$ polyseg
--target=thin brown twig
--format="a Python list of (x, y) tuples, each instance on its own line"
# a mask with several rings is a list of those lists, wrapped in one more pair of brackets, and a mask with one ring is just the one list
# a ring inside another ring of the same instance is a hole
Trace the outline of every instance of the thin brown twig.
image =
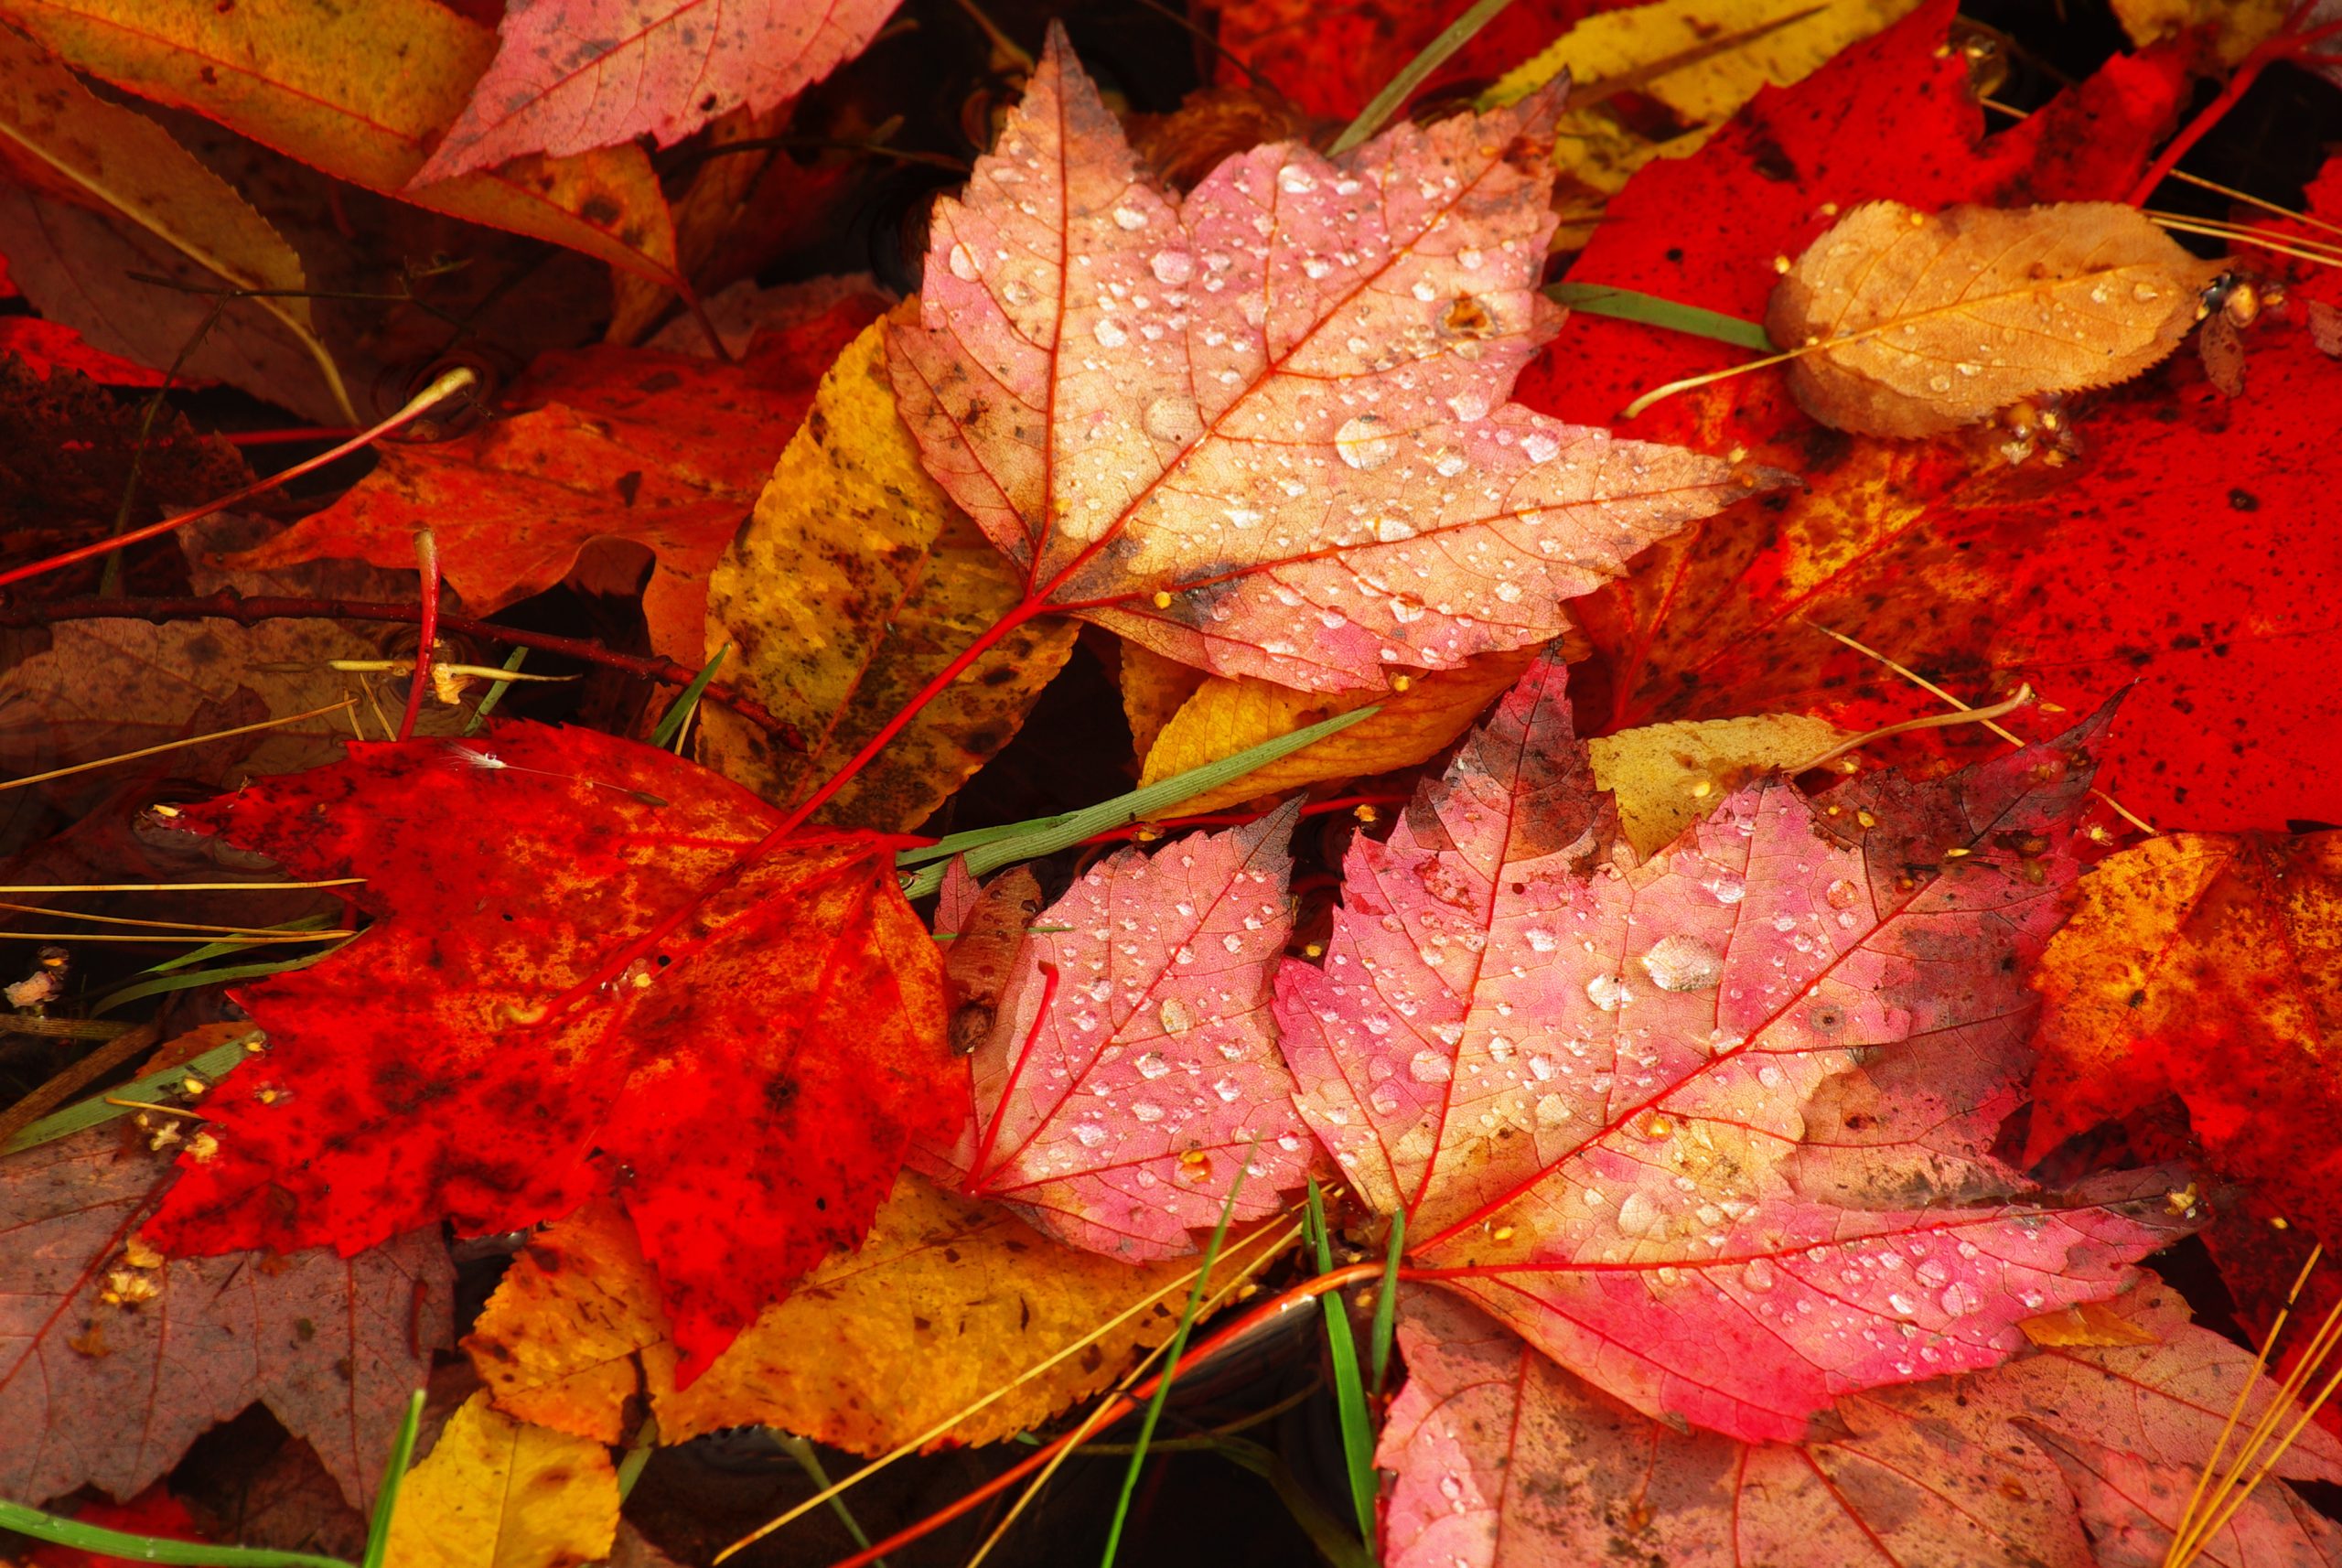
[[(0, 603), (0, 627), (38, 627), (70, 620), (119, 618), (158, 622), (213, 618), (247, 625), (280, 618), (319, 618), (417, 625), (421, 614), (419, 605), (268, 596), (243, 596), (224, 589), (210, 596), (113, 599), (88, 597), (45, 602)], [(589, 640), (505, 627), (480, 620), (442, 616), (438, 623), (442, 634), (463, 636), (561, 655), (679, 688), (695, 681), (699, 671), (666, 659), (623, 654)], [(721, 682), (709, 683), (704, 694), (795, 750), (806, 749), (802, 734), (754, 699)]]

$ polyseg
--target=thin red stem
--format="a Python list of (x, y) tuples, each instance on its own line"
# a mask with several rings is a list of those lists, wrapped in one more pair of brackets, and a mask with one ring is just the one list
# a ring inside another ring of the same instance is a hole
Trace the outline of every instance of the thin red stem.
[(2124, 199), (2133, 208), (2143, 206), (2188, 151), (2232, 109), (2269, 64), (2302, 54), (2313, 45), (2342, 32), (2342, 20), (2304, 32), (2297, 30), (2311, 10), (2306, 3), (2295, 8), (2283, 28), (2256, 48), (2232, 74), (2219, 93), (2175, 136)]
[[(924, 1519), (856, 1553), (832, 1564), (830, 1568), (864, 1568), (885, 1554), (903, 1549), (1033, 1474), (1075, 1441), (1140, 1408), (1166, 1377), (1183, 1377), (1267, 1324), (1312, 1303), (1328, 1292), (1382, 1275), (1385, 1265), (1379, 1262), (1359, 1263), (1301, 1282), (1183, 1356), (1175, 1368), (1168, 1368), (1105, 1403), (1101, 1414), (1034, 1451), (1026, 1459)], [(1401, 1278), (1412, 1277), (1409, 1271), (1401, 1270)]]
[[(259, 596), (245, 597), (225, 590), (205, 596), (140, 598), (87, 598), (0, 605), (0, 627), (43, 626), (73, 619), (116, 618), (164, 621), (217, 618), (246, 625), (279, 618), (326, 618), (418, 625), (421, 607), (415, 604)], [(443, 633), (524, 647), (568, 657), (671, 686), (685, 687), (699, 674), (693, 668), (659, 658), (623, 654), (588, 640), (505, 627), (480, 620), (442, 616), (437, 625)], [(730, 685), (717, 681), (704, 693), (795, 750), (805, 750), (804, 739), (796, 728)]]
[(979, 1193), (986, 1167), (994, 1153), (1006, 1109), (1040, 1033), (1049, 1016), (1049, 1011), (1059, 986), (1060, 975), (1057, 966), (1045, 961), (1037, 965), (1044, 978), (1044, 993), (1037, 1015), (994, 1106), (995, 1113), (984, 1129), (976, 1155), (972, 1161), (964, 1189), (971, 1197)]
[(418, 531), (416, 543), (420, 576), (419, 643), (410, 682), (406, 705), (396, 736), (401, 743), (411, 739), (420, 716), (425, 692), (428, 688), (432, 652), (437, 634), (440, 600), (440, 572), (435, 535), (428, 528)]
[(260, 481), (208, 502), (189, 511), (0, 574), (0, 587), (79, 564), (173, 532), (191, 522), (242, 503), (360, 449), (410, 423), (441, 403), (473, 385), (478, 379), (471, 370), (460, 367), (442, 376), (392, 416), (334, 447)]

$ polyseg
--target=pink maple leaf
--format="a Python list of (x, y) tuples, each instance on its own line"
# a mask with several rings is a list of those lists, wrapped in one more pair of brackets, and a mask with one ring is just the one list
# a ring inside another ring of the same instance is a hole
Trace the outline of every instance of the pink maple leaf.
[(931, 473), (1026, 575), (1034, 597), (1191, 665), (1316, 691), (1376, 686), (1386, 666), (1448, 668), (1477, 653), (1545, 641), (1563, 628), (1560, 604), (1617, 574), (1634, 553), (1750, 491), (1724, 461), (1552, 421), (1506, 401), (1520, 369), (1558, 327), (1561, 314), (1536, 291), (1551, 231), (1551, 93), (1488, 115), (1398, 128), (1338, 160), (1288, 142), (1223, 161), (1182, 203), (1146, 174), (1056, 30), (1038, 71), (962, 199), (937, 206), (919, 324), (894, 331), (890, 364), (900, 407)]
[(513, 0), (504, 9), (498, 56), (475, 86), (466, 109), (409, 185), (430, 184), (538, 152), (560, 157), (650, 135), (662, 147), (686, 136), (714, 117), (744, 104), (756, 113), (773, 108), (865, 49), (900, 0)]
[[(2152, 1283), (2118, 1302), (2118, 1309), (2161, 1341), (2145, 1347), (2040, 1351), (1987, 1371), (1854, 1396), (1841, 1403), (1829, 1428), (1801, 1444), (1756, 1443), (1671, 1428), (1604, 1397), (1473, 1306), (1434, 1291), (1411, 1291), (1402, 1301), (1399, 1337), (1410, 1374), (1385, 1426), (1377, 1463), (1397, 1474), (1384, 1517), (1382, 1561), (1392, 1568), (1564, 1568), (1615, 1560), (1665, 1562), (1671, 1568), (1799, 1568), (1881, 1563), (1939, 1568), (2154, 1568), (2251, 1366), (2248, 1351), (2194, 1325), (2170, 1291)], [(2265, 1484), (2197, 1561), (2237, 1568), (2307, 1567), (2342, 1561), (2342, 1528), (2316, 1514), (2288, 1486)], [(2331, 1481), (2342, 1477), (2342, 1444), (2314, 1425), (2275, 1467), (2281, 1478)], [(2245, 1404), (2247, 1427), (2271, 1402), (2271, 1382)]]
[[(2122, 1288), (2129, 1261), (2170, 1239), (2162, 1173), (2137, 1173), (2086, 1195), (2034, 1193), (1986, 1153), (1977, 1102), (2004, 1101), (2022, 1064), (2023, 963), (2057, 920), (2057, 890), (2076, 873), (2067, 825), (2087, 785), (2092, 728), (1929, 787), (1850, 785), (1816, 802), (1778, 779), (1740, 789), (1667, 850), (1636, 865), (1569, 729), (1562, 665), (1548, 659), (1531, 670), (1439, 781), (1426, 782), (1387, 843), (1356, 842), (1323, 967), (1289, 961), (1278, 975), (1276, 1014), (1303, 1113), (1367, 1201), (1407, 1217), (1407, 1246), (1420, 1268), (1474, 1297), (1563, 1364), (1643, 1411), (1748, 1438), (1792, 1438), (1842, 1392), (1994, 1363), (2020, 1345), (2019, 1318)], [(1908, 1055), (1936, 1090), (1893, 1103), (1855, 1070)]]
[(914, 1165), (965, 1191), (1011, 1202), (1038, 1227), (1068, 1243), (1139, 1262), (1191, 1251), (1191, 1231), (1218, 1223), (1240, 1165), (1245, 1172), (1232, 1216), (1259, 1219), (1305, 1179), (1312, 1145), (1292, 1101), (1293, 1083), (1276, 1052), (1270, 1012), (1271, 978), (1290, 931), (1285, 843), (1299, 808), (1291, 806), (1248, 826), (1186, 838), (1149, 854), (1129, 848), (1090, 868), (1036, 920), (1004, 989), (993, 1032), (973, 1054), (973, 1113), (951, 1144), (919, 1149)]

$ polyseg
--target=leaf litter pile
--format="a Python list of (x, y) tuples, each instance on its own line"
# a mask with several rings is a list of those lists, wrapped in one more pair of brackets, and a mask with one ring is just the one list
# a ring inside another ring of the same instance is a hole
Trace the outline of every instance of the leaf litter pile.
[(1311, 1562), (1396, 1568), (2141, 1568), (2342, 1564), (2342, 8), (2324, 0), (1820, 0), (957, 3), (0, 0), (0, 1564), (152, 1560), (268, 1568)]

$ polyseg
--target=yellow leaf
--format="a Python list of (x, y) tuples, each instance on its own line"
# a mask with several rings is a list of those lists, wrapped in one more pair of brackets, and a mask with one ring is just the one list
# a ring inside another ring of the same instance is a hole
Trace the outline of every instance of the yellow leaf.
[(1581, 20), (1547, 49), (1504, 76), (1483, 98), (1481, 107), (1514, 102), (1568, 70), (1575, 97), (1624, 86), (1664, 104), (1688, 124), (1714, 124), (1725, 119), (1766, 86), (1787, 86), (1811, 72), (1835, 55), (1917, 9), (1917, 0), (1661, 0), (1655, 4), (1606, 12)]
[(494, 1409), (485, 1392), (474, 1394), (451, 1418), (430, 1455), (406, 1477), (391, 1526), (386, 1561), (388, 1568), (571, 1568), (607, 1557), (616, 1537), (619, 1504), (616, 1471), (605, 1448), (596, 1442), (512, 1421)]
[(2296, 0), (2111, 0), (2114, 14), (2133, 43), (2143, 48), (2208, 24), (2220, 63), (2232, 68), (2283, 25)]
[(1823, 753), (1849, 736), (1824, 720), (1796, 714), (1773, 714), (1719, 720), (1655, 725), (1591, 740), (1588, 748), (1596, 784), (1615, 795), (1623, 830), (1638, 855), (1647, 858), (1673, 841), (1685, 828), (1708, 815), (1725, 795), (1756, 774), (1794, 767)]
[(2033, 1345), (2047, 1348), (2097, 1348), (2153, 1345), (2160, 1342), (2156, 1335), (2104, 1302), (2088, 1302), (2019, 1321), (2018, 1327)]
[[(211, 275), (241, 289), (301, 291), (307, 286), (300, 259), (271, 225), (152, 120), (89, 94), (63, 64), (14, 30), (0, 29), (0, 145), (30, 183), (127, 220)], [(316, 335), (306, 297), (253, 298), (237, 306), (271, 315), (308, 352), (336, 404), (354, 420), (335, 364)]]
[(497, 34), (429, 0), (370, 0), (364, 5), (332, 5), (324, 0), (243, 0), (234, 5), (154, 5), (151, 0), (8, 0), (10, 15), (77, 69), (164, 103), (193, 111), (326, 173), (454, 217), (550, 241), (671, 285), (676, 281), (676, 241), (656, 176), (642, 150), (629, 144), (564, 159), (521, 158), (494, 169), (409, 190), (404, 184), (423, 166), (435, 137), (454, 121), (497, 49)]
[(1357, 778), (1416, 765), (1434, 756), (1468, 727), (1492, 700), (1509, 687), (1540, 650), (1533, 647), (1475, 656), (1456, 669), (1406, 676), (1404, 691), (1335, 693), (1298, 692), (1254, 678), (1214, 677), (1205, 682), (1164, 727), (1146, 757), (1141, 784), (1149, 785), (1358, 707), (1380, 703), (1380, 714), (1175, 808), (1181, 814), (1202, 812), (1332, 779)]
[[(914, 1438), (1133, 1307), (1120, 1326), (957, 1425), (936, 1444), (993, 1443), (1039, 1423), (1112, 1381), (1146, 1348), (1167, 1340), (1185, 1301), (1185, 1260), (1136, 1266), (1054, 1243), (999, 1207), (962, 1198), (906, 1174), (856, 1253), (830, 1258), (755, 1324), (685, 1391), (673, 1387), (674, 1353), (630, 1224), (606, 1205), (588, 1208), (543, 1232), (509, 1271), (466, 1345), (498, 1405), (531, 1421), (610, 1442), (627, 1426), (626, 1401), (647, 1385), (662, 1442), (676, 1442), (730, 1424), (769, 1423), (855, 1453), (877, 1455)], [(1217, 1283), (1265, 1262), (1272, 1232), (1257, 1231), (1226, 1249)]]
[(1144, 759), (1171, 719), (1208, 680), (1206, 673), (1191, 665), (1167, 658), (1136, 643), (1124, 642), (1120, 645), (1120, 683), (1125, 717), (1133, 738), (1135, 757)]
[(1873, 435), (1917, 437), (1949, 431), (2033, 397), (2111, 385), (2145, 371), (2169, 354), (2197, 319), (2198, 297), (2221, 263), (2192, 256), (2137, 210), (2115, 202), (2061, 203), (2017, 210), (1962, 206), (1928, 216), (1890, 200), (1856, 207), (1808, 249), (1773, 293), (1765, 326), (1777, 344), (1825, 346), (1789, 362), (1790, 384), (1805, 412), (1835, 428)]
[[(1617, 193), (1635, 171), (1655, 157), (1687, 157), (1763, 86), (1784, 87), (1805, 77), (1843, 49), (1912, 12), (1919, 0), (1661, 0), (1652, 4), (1595, 15), (1581, 20), (1546, 49), (1505, 76), (1479, 100), (1482, 109), (1516, 101), (1568, 70), (1574, 87), (1556, 132), (1554, 160), (1563, 172), (1604, 198)], [(1627, 90), (1663, 104), (1693, 130), (1656, 144), (1624, 123), (1604, 100)], [(1587, 231), (1566, 215), (1563, 231), (1582, 246)]]
[[(1023, 586), (1015, 570), (928, 477), (898, 417), (886, 371), (883, 323), (870, 328), (837, 360), (759, 498), (755, 511), (709, 579), (708, 650), (735, 646), (723, 673), (801, 732), (806, 749), (795, 751), (718, 708), (704, 709), (703, 757), (777, 804), (792, 804), (822, 782), (952, 659), (1017, 602)], [(818, 814), (816, 820), (898, 832), (917, 825), (1013, 736), (1034, 700), (1070, 653), (1078, 628), (1056, 618), (1023, 625), (966, 671)]]

